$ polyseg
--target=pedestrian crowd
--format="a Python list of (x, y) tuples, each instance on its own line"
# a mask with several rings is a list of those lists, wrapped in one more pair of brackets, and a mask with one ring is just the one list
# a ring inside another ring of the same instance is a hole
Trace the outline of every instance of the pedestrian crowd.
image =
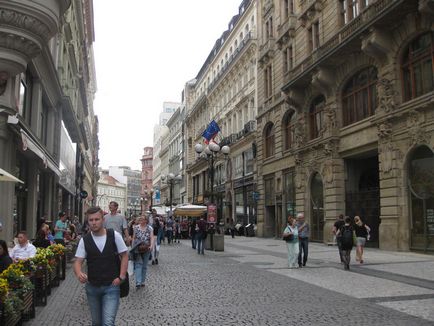
[[(364, 261), (364, 249), (366, 242), (370, 240), (370, 227), (364, 223), (359, 216), (355, 216), (353, 220), (347, 216), (340, 215), (337, 220), (333, 225), (332, 232), (336, 240), (338, 248), (340, 261), (344, 266), (345, 271), (350, 269), (351, 252), (354, 246), (356, 247), (356, 261), (363, 265)], [(309, 237), (309, 225), (305, 220), (304, 213), (298, 213), (296, 219), (291, 215), (288, 216), (287, 225), (283, 231), (282, 237), (286, 243), (288, 254), (288, 265), (289, 269), (306, 267), (308, 257)]]

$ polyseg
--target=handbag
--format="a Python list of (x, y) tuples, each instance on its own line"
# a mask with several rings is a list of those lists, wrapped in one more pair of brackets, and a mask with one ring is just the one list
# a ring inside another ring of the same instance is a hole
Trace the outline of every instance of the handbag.
[(123, 280), (120, 284), (120, 298), (122, 298), (128, 296), (129, 292), (129, 278), (128, 271), (125, 276), (125, 280)]
[(150, 247), (148, 244), (142, 243), (138, 245), (137, 249), (138, 253), (143, 254), (143, 253), (147, 253), (149, 251), (149, 247)]
[(284, 235), (282, 238), (284, 241), (289, 242), (290, 242), (294, 240), (294, 234), (291, 233), (291, 234)]

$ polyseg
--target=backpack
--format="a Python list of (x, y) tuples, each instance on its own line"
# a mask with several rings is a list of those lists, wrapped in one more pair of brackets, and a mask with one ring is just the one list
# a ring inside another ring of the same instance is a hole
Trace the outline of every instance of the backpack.
[(344, 249), (352, 249), (353, 245), (353, 232), (351, 228), (352, 227), (348, 227), (344, 226), (341, 230), (342, 230), (342, 236), (341, 241), (343, 250)]

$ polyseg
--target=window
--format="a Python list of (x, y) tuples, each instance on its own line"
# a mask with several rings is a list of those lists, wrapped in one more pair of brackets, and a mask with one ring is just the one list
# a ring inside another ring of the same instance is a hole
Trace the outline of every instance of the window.
[(291, 15), (294, 14), (294, 0), (283, 0), (283, 18), (286, 19)]
[(48, 131), (49, 125), (48, 127), (49, 112), (48, 105), (45, 100), (44, 98), (42, 101), (41, 118), (41, 122), (40, 137), (42, 144), (47, 145), (48, 137)]
[(309, 113), (310, 129), (310, 138), (313, 139), (318, 138), (320, 135), (321, 130), (323, 129), (324, 117), (323, 118), (324, 112), (325, 100), (324, 96), (320, 95), (312, 102)]
[(292, 109), (289, 113), (288, 111), (285, 117), (284, 122), (284, 123), (282, 127), (283, 131), (284, 143), (284, 150), (286, 150), (290, 149), (293, 145), (295, 138), (295, 129), (296, 115), (295, 113)]
[(273, 17), (271, 16), (266, 20), (265, 27), (265, 33), (266, 39), (274, 38), (273, 37)]
[(284, 72), (288, 72), (293, 69), (293, 50), (292, 46), (288, 46), (290, 47), (286, 48), (283, 54), (284, 56), (283, 60)]
[(294, 170), (290, 170), (292, 171), (285, 172), (283, 176), (283, 189), (284, 197), (286, 205), (286, 216), (290, 215), (295, 216), (296, 210), (295, 202), (296, 202), (295, 176)]
[(271, 65), (270, 65), (266, 67), (264, 71), (264, 84), (265, 94), (265, 98), (268, 98), (272, 96), (272, 69)]
[(254, 160), (253, 155), (253, 150), (251, 147), (250, 149), (246, 151), (243, 153), (244, 157), (244, 175), (248, 175), (252, 173), (253, 173)]
[(364, 8), (368, 6), (372, 0), (341, 0), (341, 14), (343, 23), (346, 24), (355, 18), (362, 12)]
[(344, 125), (348, 125), (373, 115), (377, 105), (377, 93), (376, 89), (377, 79), (377, 69), (374, 67), (370, 67), (361, 71), (351, 78), (344, 88), (342, 97), (343, 115), (343, 121)]
[(269, 123), (265, 128), (264, 138), (265, 148), (265, 156), (266, 158), (270, 157), (274, 155), (274, 145), (275, 141), (274, 126), (272, 123)]
[(319, 21), (315, 21), (307, 31), (308, 35), (307, 34), (308, 49), (309, 53), (318, 48), (320, 44), (320, 30)]
[(31, 113), (32, 91), (32, 77), (28, 69), (25, 73), (21, 73), (20, 78), (19, 99), (18, 108), (18, 112), (30, 126), (31, 124)]
[(434, 90), (434, 77), (433, 73), (434, 63), (434, 32), (429, 32), (420, 36), (412, 41), (405, 52), (402, 63), (403, 92), (405, 101), (407, 101), (420, 96)]

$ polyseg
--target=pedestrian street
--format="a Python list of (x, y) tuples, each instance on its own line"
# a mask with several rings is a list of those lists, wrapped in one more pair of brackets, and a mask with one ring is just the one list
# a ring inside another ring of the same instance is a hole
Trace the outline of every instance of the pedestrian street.
[[(115, 325), (434, 325), (434, 256), (412, 253), (391, 252), (367, 248), (365, 252), (365, 265), (356, 265), (353, 259), (350, 271), (345, 271), (340, 263), (336, 246), (310, 243), (308, 265), (300, 269), (288, 269), (285, 243), (281, 240), (273, 239), (237, 237), (233, 239), (226, 235), (224, 252), (205, 251), (205, 255), (199, 255), (192, 249), (190, 240), (182, 240), (180, 244), (162, 245), (158, 265), (149, 265), (146, 287), (135, 290), (132, 276), (130, 280), (131, 288), (129, 296), (122, 299)], [(37, 307), (36, 318), (23, 325), (90, 325), (90, 317), (83, 287), (76, 279), (69, 265), (67, 279), (49, 296), (47, 307)]]

